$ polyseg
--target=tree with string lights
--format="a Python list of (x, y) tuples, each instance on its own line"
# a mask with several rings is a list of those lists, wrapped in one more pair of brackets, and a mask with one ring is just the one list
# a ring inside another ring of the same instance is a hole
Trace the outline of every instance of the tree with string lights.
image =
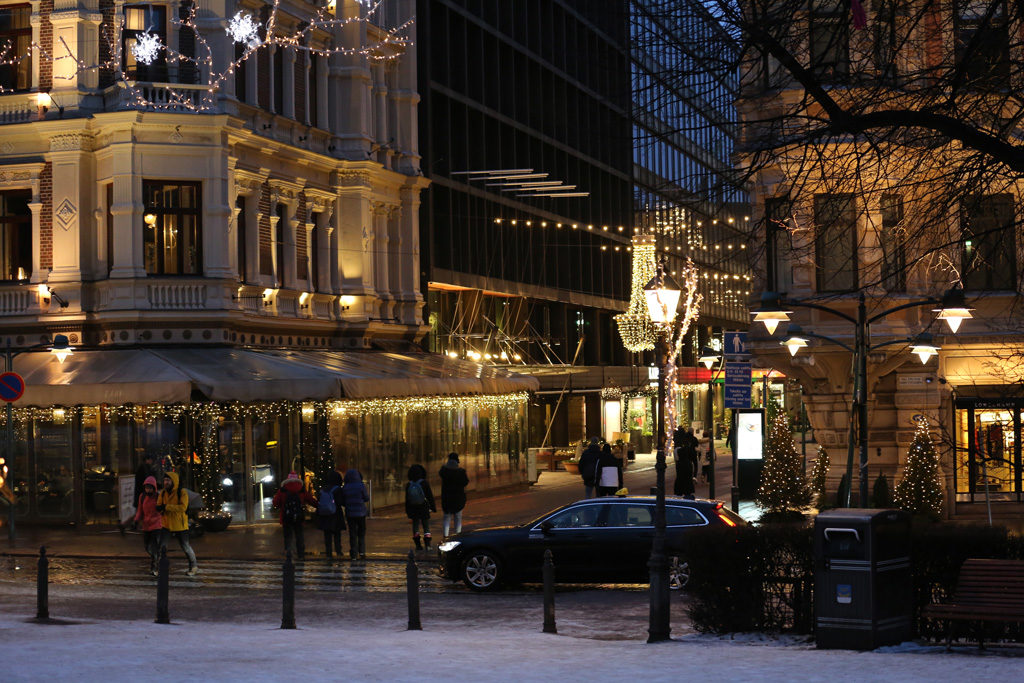
[(768, 434), (764, 444), (764, 462), (761, 481), (756, 497), (758, 504), (767, 509), (769, 513), (782, 514), (802, 508), (810, 503), (810, 491), (804, 474), (802, 457), (795, 448), (788, 414), (779, 406), (770, 420)]
[(818, 445), (817, 456), (812, 471), (810, 479), (810, 485), (812, 493), (816, 495), (819, 509), (825, 507), (827, 495), (826, 489), (827, 483), (827, 477), (830, 465), (829, 455), (825, 447)]
[(940, 518), (943, 510), (943, 494), (937, 453), (931, 438), (928, 421), (924, 418), (919, 418), (917, 429), (909, 450), (902, 480), (895, 487), (895, 502), (898, 507), (914, 515), (936, 520)]

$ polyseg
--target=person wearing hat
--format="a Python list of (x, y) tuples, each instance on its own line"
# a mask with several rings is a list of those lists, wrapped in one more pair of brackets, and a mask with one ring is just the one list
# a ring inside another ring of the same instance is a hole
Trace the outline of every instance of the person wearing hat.
[(306, 491), (303, 483), (296, 472), (292, 470), (273, 498), (272, 503), (273, 508), (281, 511), (279, 519), (283, 529), (285, 552), (292, 552), (292, 557), (301, 560), (305, 560), (305, 550), (303, 526), (305, 515), (305, 506), (316, 506), (317, 502), (310, 493)]
[(595, 436), (590, 439), (590, 443), (580, 456), (579, 465), (579, 471), (585, 487), (585, 497), (589, 499), (593, 497), (598, 475), (598, 464), (601, 456), (600, 441), (598, 437)]
[(157, 498), (157, 509), (162, 515), (162, 533), (161, 548), (166, 547), (168, 536), (174, 536), (185, 554), (189, 564), (186, 574), (193, 577), (198, 570), (196, 557), (189, 540), (189, 525), (187, 511), (189, 501), (188, 496), (180, 487), (178, 474), (172, 471), (166, 471), (163, 480), (164, 486)]
[(156, 577), (157, 573), (163, 523), (161, 514), (157, 507), (157, 479), (151, 475), (144, 480), (142, 490), (136, 500), (136, 513), (134, 517), (135, 522), (142, 528), (145, 549), (150, 556), (150, 573)]
[(462, 527), (462, 512), (466, 504), (466, 491), (469, 481), (466, 470), (459, 465), (459, 457), (457, 453), (453, 452), (449, 454), (447, 462), (440, 469), (442, 507), (443, 513), (443, 536), (447, 539), (453, 520), (455, 527), (455, 534), (461, 533)]

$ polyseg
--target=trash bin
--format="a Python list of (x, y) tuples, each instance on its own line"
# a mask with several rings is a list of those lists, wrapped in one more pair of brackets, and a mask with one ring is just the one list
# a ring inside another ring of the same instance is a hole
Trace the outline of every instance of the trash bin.
[(814, 575), (815, 633), (817, 647), (866, 650), (905, 641), (911, 637), (912, 617), (912, 587), (910, 565), (910, 515), (897, 510), (839, 509), (819, 514), (815, 521), (814, 533), (815, 569)]

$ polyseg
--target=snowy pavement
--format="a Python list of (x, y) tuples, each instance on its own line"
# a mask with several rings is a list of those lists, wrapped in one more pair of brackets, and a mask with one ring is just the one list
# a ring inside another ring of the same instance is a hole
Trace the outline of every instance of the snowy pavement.
[(979, 654), (974, 648), (964, 648), (949, 655), (941, 646), (906, 645), (874, 652), (821, 651), (797, 639), (773, 640), (755, 636), (732, 639), (688, 634), (668, 643), (648, 645), (640, 640), (599, 640), (541, 633), (503, 625), (469, 622), (416, 632), (364, 627), (359, 622), (282, 631), (272, 622), (205, 623), (182, 621), (164, 627), (148, 621), (96, 621), (63, 625), (40, 625), (6, 617), (0, 618), (0, 657), (4, 681), (73, 680), (81, 681), (296, 680), (308, 677), (368, 681), (623, 681), (641, 677), (648, 682), (699, 678), (747, 681), (929, 681), (1014, 680), (1021, 670), (1021, 653), (1009, 649)]

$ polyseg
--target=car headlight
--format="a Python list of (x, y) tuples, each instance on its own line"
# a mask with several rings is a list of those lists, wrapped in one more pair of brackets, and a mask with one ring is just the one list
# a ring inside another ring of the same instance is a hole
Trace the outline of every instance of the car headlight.
[(452, 551), (460, 545), (461, 545), (460, 541), (453, 541), (455, 540), (442, 543), (438, 546), (439, 551), (443, 553), (447, 553)]

